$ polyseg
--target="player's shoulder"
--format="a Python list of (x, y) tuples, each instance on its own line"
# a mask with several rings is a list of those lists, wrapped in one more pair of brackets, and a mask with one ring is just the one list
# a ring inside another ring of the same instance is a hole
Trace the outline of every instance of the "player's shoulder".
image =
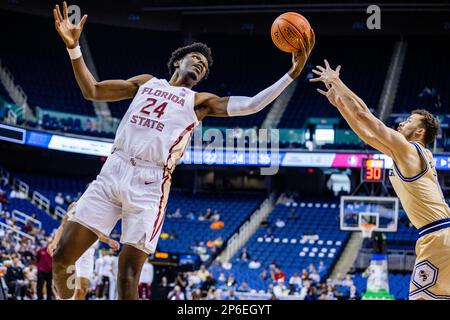
[(140, 86), (144, 84), (154, 78), (156, 78), (152, 75), (148, 74), (142, 74), (133, 77), (127, 80), (139, 86)]

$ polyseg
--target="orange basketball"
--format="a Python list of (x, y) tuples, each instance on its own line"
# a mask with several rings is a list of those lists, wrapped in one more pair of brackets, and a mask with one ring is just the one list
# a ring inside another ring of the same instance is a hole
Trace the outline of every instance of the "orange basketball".
[(302, 33), (305, 33), (307, 37), (312, 37), (312, 32), (311, 27), (307, 19), (302, 15), (295, 12), (288, 12), (282, 14), (276, 18), (271, 27), (271, 36), (274, 43), (280, 50), (291, 53), (302, 49), (302, 42), (306, 46), (305, 41), (306, 39)]

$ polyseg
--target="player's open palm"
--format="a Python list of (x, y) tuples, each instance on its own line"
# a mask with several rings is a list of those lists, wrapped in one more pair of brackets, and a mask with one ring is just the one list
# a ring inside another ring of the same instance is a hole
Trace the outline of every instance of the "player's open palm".
[(340, 79), (339, 78), (341, 66), (339, 65), (334, 71), (330, 66), (327, 60), (324, 60), (325, 64), (325, 68), (321, 66), (316, 66), (317, 69), (313, 69), (312, 72), (319, 76), (308, 81), (313, 82), (324, 82), (327, 91), (322, 90), (318, 88), (317, 91), (328, 98), (328, 99), (332, 105), (337, 106), (338, 101), (338, 97), (337, 92), (335, 86), (335, 81)]
[(58, 33), (61, 37), (68, 48), (71, 49), (75, 48), (78, 44), (79, 39), (84, 25), (87, 19), (87, 15), (83, 16), (79, 23), (74, 24), (69, 20), (67, 3), (64, 0), (63, 7), (63, 13), (62, 15), (58, 5), (57, 4), (53, 10), (53, 13), (55, 21), (55, 27)]

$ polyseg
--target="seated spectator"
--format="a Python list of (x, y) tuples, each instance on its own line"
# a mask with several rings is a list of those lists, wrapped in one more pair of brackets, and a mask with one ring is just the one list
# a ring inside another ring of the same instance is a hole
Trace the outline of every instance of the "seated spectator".
[(195, 288), (199, 286), (200, 286), (202, 280), (201, 279), (199, 275), (195, 272), (189, 272), (188, 274), (187, 272), (188, 287), (191, 288)]
[(319, 272), (319, 275), (323, 276), (326, 272), (326, 268), (323, 261), (321, 261), (320, 260), (319, 265), (317, 269), (318, 274)]
[(210, 274), (208, 270), (207, 270), (205, 265), (203, 263), (200, 267), (200, 268), (197, 272), (197, 274), (200, 278), (203, 283), (204, 280), (205, 282), (207, 278)]
[(248, 262), (251, 258), (251, 256), (247, 248), (245, 247), (244, 247), (241, 252), (239, 256), (238, 261)]
[(5, 281), (9, 290), (9, 293), (14, 297), (12, 298), (17, 299), (20, 297), (21, 300), (23, 300), (25, 296), (26, 292), (26, 284), (24, 275), (19, 258), (15, 258), (12, 264), (7, 269), (5, 277)]
[(265, 282), (268, 278), (267, 270), (263, 269), (260, 275), (260, 278)]
[(66, 195), (65, 200), (65, 204), (68, 205), (69, 205), (73, 202), (70, 196), (71, 195)]
[(249, 292), (251, 290), (247, 282), (245, 281), (243, 281), (239, 286), (237, 290), (237, 291), (244, 292)]
[(286, 274), (278, 268), (275, 268), (274, 270), (273, 279), (274, 281), (283, 280), (284, 283), (286, 280)]
[(230, 261), (226, 261), (222, 263), (222, 268), (225, 270), (230, 270), (232, 267), (232, 263), (228, 262)]
[(210, 208), (208, 208), (204, 214), (199, 216), (198, 220), (201, 221), (210, 220), (212, 216), (212, 213)]
[(173, 290), (169, 292), (168, 296), (168, 300), (185, 300), (185, 296), (183, 292), (181, 290), (180, 286), (175, 286)]
[(228, 278), (226, 282), (226, 286), (229, 287), (233, 287), (237, 285), (237, 281), (235, 279), (233, 274), (231, 274)]
[(225, 300), (239, 300), (239, 299), (235, 294), (235, 292), (232, 288), (229, 292), (229, 294), (226, 298)]
[(216, 209), (215, 209), (211, 218), (214, 221), (220, 221), (220, 215), (218, 210)]
[(291, 284), (299, 288), (302, 286), (302, 280), (300, 276), (299, 276), (297, 272), (295, 272), (293, 276), (292, 275), (290, 279), (289, 280), (289, 284)]
[(352, 287), (354, 284), (353, 279), (352, 281), (351, 276), (350, 274), (346, 274), (345, 278), (342, 282), (341, 285), (343, 286)]
[(316, 270), (313, 264), (311, 262), (308, 266), (307, 270), (309, 274), (310, 274)]
[(186, 216), (187, 219), (191, 221), (194, 221), (196, 219), (195, 214), (191, 211), (190, 210)]
[(264, 235), (264, 239), (270, 239), (268, 238), (273, 239), (275, 237), (271, 228), (269, 226), (266, 230), (266, 233)]
[(203, 298), (202, 291), (198, 288), (196, 289), (191, 293), (190, 300), (202, 300)]
[(319, 236), (316, 231), (313, 231), (313, 232), (310, 237), (310, 240), (316, 241), (319, 240)]
[(20, 199), (26, 199), (27, 197), (27, 195), (23, 192), (19, 190), (15, 189), (13, 189), (10, 194), (9, 198), (11, 199), (15, 198)]
[(0, 203), (3, 204), (3, 205), (8, 203), (8, 201), (7, 197), (6, 192), (2, 190), (1, 192), (0, 190)]
[(301, 242), (306, 242), (310, 240), (310, 236), (305, 232), (302, 233)]
[(303, 282), (308, 279), (309, 279), (309, 274), (307, 270), (305, 269), (303, 269), (302, 272), (301, 278)]
[(275, 225), (277, 228), (281, 228), (285, 227), (285, 223), (282, 219), (278, 218), (275, 223)]
[(321, 276), (320, 278), (320, 276), (315, 270), (309, 274), (311, 275), (309, 276), (311, 280), (313, 280), (314, 283), (320, 283)]
[(296, 209), (294, 208), (292, 208), (289, 214), (289, 217), (287, 217), (291, 220), (295, 220), (294, 221), (298, 219), (299, 217)]
[(284, 285), (284, 281), (281, 279), (279, 279), (276, 286), (274, 286), (273, 291), (274, 295), (279, 299), (282, 297), (287, 295), (286, 288)]
[(54, 201), (56, 204), (61, 206), (64, 205), (64, 199), (61, 193), (59, 192), (58, 192), (54, 199)]
[(220, 287), (226, 284), (226, 279), (227, 281), (225, 274), (222, 272), (221, 272), (217, 280), (217, 284), (219, 288)]
[(169, 216), (169, 217), (177, 219), (182, 218), (181, 209), (179, 208), (177, 208), (173, 214)]
[(261, 264), (256, 257), (249, 263), (249, 266), (248, 264), (249, 269), (259, 269), (261, 266)]
[(209, 274), (206, 279), (201, 285), (200, 289), (201, 289), (203, 297), (204, 295), (205, 297), (210, 289), (211, 288), (215, 286), (216, 282), (214, 278), (211, 274)]
[(353, 284), (350, 288), (349, 300), (356, 300), (360, 298), (358, 294), (355, 286)]

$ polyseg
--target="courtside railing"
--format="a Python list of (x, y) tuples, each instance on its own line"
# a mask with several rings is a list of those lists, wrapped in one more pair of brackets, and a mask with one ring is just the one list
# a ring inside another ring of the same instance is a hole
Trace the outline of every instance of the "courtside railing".
[(30, 240), (35, 241), (35, 238), (25, 233), (10, 226), (2, 222), (0, 222), (0, 229), (4, 230), (6, 232), (13, 232), (14, 234), (14, 238), (18, 241), (22, 240), (21, 239), (21, 237), (24, 237)]
[(14, 178), (13, 181), (13, 187), (17, 190), (18, 190), (26, 195), (26, 198), (28, 198), (29, 194), (29, 185), (21, 180), (17, 178)]
[(34, 191), (33, 194), (32, 199), (32, 203), (38, 206), (38, 208), (39, 208), (46, 211), (49, 215), (50, 213), (50, 200), (46, 197), (37, 191)]
[(30, 221), (33, 222), (34, 225), (40, 229), (42, 228), (42, 224), (41, 221), (38, 220), (16, 209), (12, 211), (12, 217), (16, 219), (16, 221), (18, 221), (25, 225)]
[(66, 212), (67, 211), (63, 208), (59, 206), (56, 206), (54, 210), (54, 216), (55, 218), (59, 218), (61, 219), (65, 216)]

